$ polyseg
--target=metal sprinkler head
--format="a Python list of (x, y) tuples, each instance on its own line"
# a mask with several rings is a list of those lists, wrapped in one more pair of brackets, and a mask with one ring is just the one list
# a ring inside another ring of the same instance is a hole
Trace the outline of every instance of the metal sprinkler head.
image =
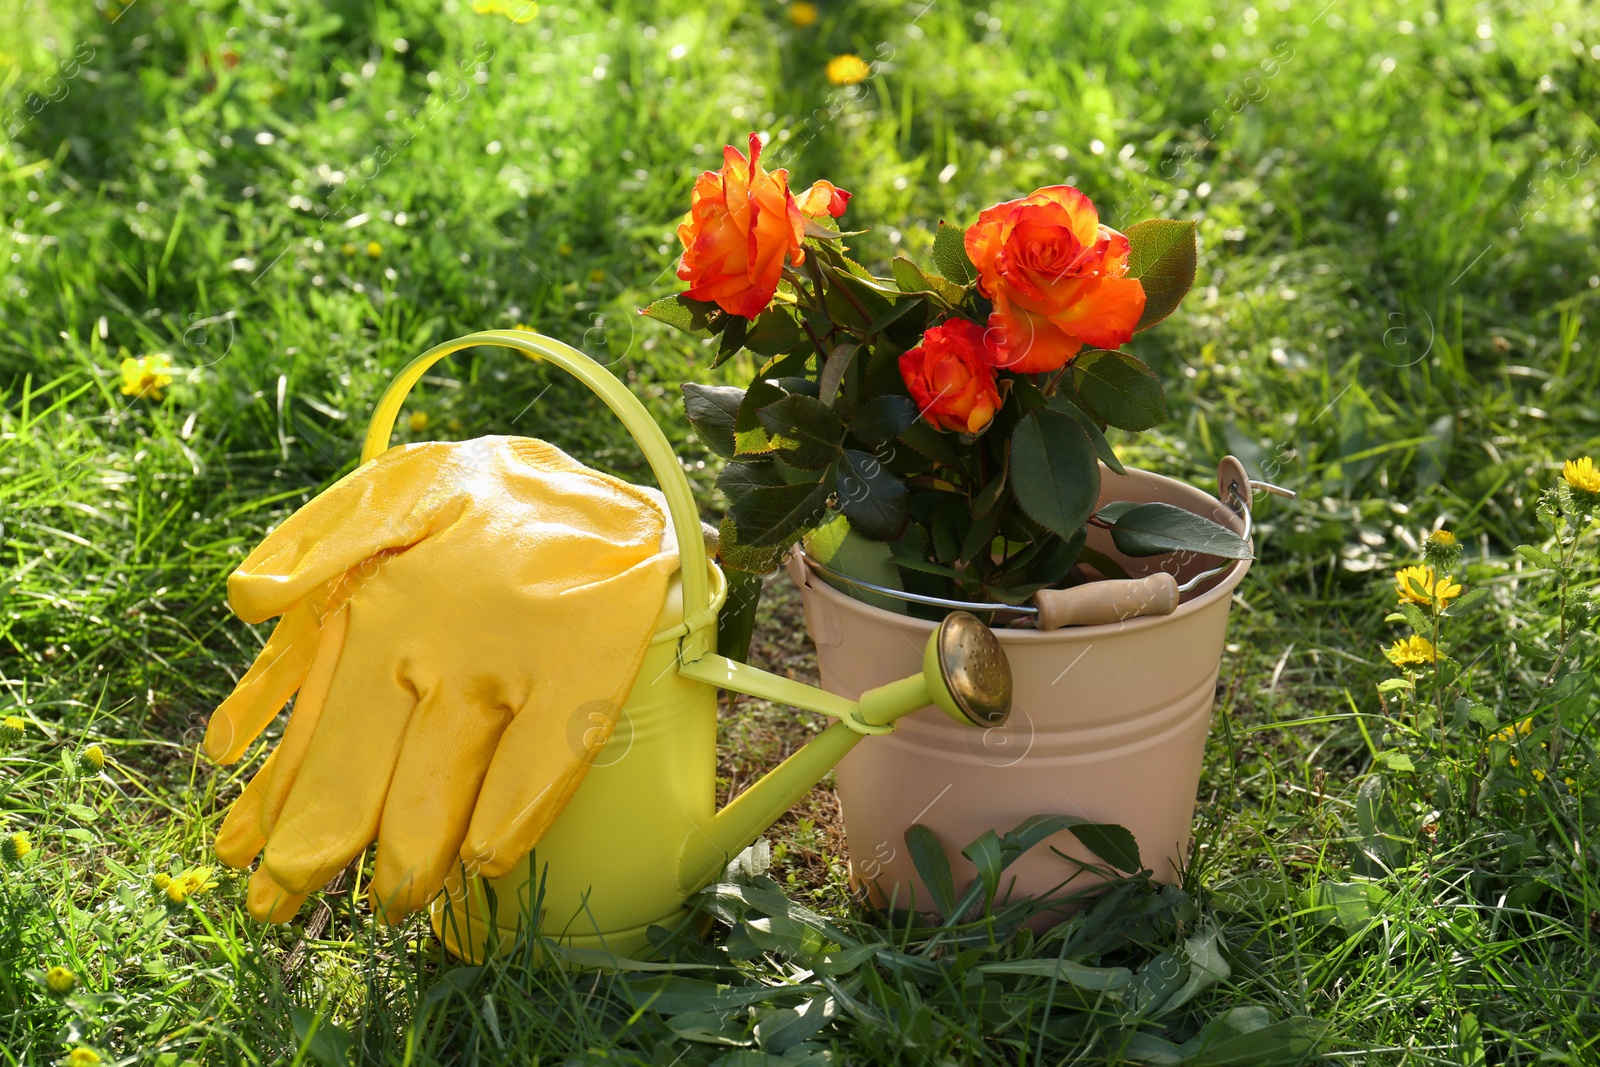
[(1011, 707), (1013, 684), (1009, 662), (997, 638), (991, 629), (970, 613), (958, 611), (944, 617), (929, 643), (924, 660), (924, 670), (934, 703), (960, 723), (981, 727), (995, 727), (1007, 722)]

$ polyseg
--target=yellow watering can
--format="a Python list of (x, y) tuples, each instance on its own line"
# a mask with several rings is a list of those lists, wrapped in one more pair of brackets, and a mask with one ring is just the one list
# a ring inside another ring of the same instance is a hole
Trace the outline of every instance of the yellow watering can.
[[(439, 345), (414, 360), (393, 380), (377, 407), (363, 445), (363, 463), (385, 451), (403, 400), (429, 367), (450, 354), (479, 345), (506, 347), (561, 368), (586, 385), (621, 419), (644, 453), (670, 510), (681, 560), (650, 645), (615, 728), (570, 801), (532, 853), (502, 878), (455, 878), (431, 908), (435, 930), (452, 953), (477, 961), (496, 946), (509, 946), (523, 916), (533, 915), (541, 934), (571, 948), (627, 956), (645, 949), (650, 925), (673, 926), (684, 918), (689, 897), (712, 880), (865, 736), (890, 732), (896, 720), (932, 703), (960, 723), (987, 729), (1006, 722), (1012, 697), (1010, 668), (994, 634), (971, 614), (953, 613), (935, 630), (924, 651), (922, 673), (865, 692), (856, 702), (716, 654), (716, 619), (728, 591), (723, 574), (707, 556), (692, 490), (665, 436), (640, 401), (602, 365), (567, 345), (527, 330), (477, 332)], [(721, 810), (715, 808), (717, 689), (788, 703), (838, 720)]]

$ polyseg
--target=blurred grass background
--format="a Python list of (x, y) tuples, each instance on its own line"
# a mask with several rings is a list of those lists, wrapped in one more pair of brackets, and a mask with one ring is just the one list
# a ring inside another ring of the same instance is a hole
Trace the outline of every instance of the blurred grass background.
[[(1195, 290), (1170, 322), (1134, 346), (1165, 377), (1175, 417), (1156, 432), (1116, 441), (1129, 461), (1204, 485), (1226, 452), (1302, 495), (1265, 506), (1258, 563), (1236, 607), (1222, 718), (1251, 727), (1371, 706), (1389, 571), (1430, 528), (1448, 522), (1486, 567), (1533, 530), (1532, 501), (1562, 460), (1600, 441), (1597, 356), (1600, 10), (1573, 2), (1167, 1), (1121, 8), (1045, 2), (821, 2), (810, 26), (791, 3), (502, 4), (525, 23), (460, 0), (21, 0), (0, 13), (0, 710), (29, 720), (31, 749), (3, 756), (5, 829), (34, 828), (46, 909), (17, 910), (0, 947), (7, 1062), (53, 1062), (77, 1037), (24, 973), (59, 955), (101, 994), (102, 1045), (268, 1063), (303, 1046), (284, 1005), (388, 1034), (376, 1047), (404, 1049), (406, 1024), (435, 971), (405, 948), (426, 931), (366, 932), (336, 896), (332, 927), (260, 931), (241, 920), (242, 883), (225, 882), (207, 919), (152, 925), (134, 898), (154, 870), (199, 861), (245, 770), (213, 771), (193, 756), (205, 717), (265, 640), (224, 608), (224, 578), (266, 529), (354, 465), (367, 414), (395, 368), (430, 344), (474, 329), (527, 324), (578, 345), (613, 367), (659, 416), (711, 516), (715, 467), (680, 415), (677, 382), (713, 378), (706, 352), (634, 310), (675, 286), (676, 227), (695, 175), (754, 129), (798, 185), (823, 176), (848, 189), (865, 262), (926, 253), (934, 226), (1050, 183), (1079, 185), (1114, 227), (1156, 215), (1198, 219), (1203, 253)], [(490, 432), (545, 436), (597, 466), (640, 479), (646, 472), (618, 425), (573, 384), (503, 353), (457, 357), (413, 394), (401, 438), (463, 438)], [(1202, 826), (1212, 875), (1264, 862), (1264, 834), (1290, 839), (1309, 781), (1350, 782), (1369, 752), (1350, 722), (1324, 722), (1217, 745), (1202, 790)], [(1264, 988), (1337, 1024), (1353, 1046), (1400, 1048), (1455, 1032), (1448, 958), (1421, 977), (1361, 971), (1362, 993), (1333, 964), (1307, 978), (1298, 944)], [(841, 840), (825, 789), (780, 837), (780, 877), (842, 908)], [(801, 717), (749, 706), (730, 718), (729, 786), (805, 737)], [(1492, 1022), (1504, 1057), (1580, 1032), (1560, 979), (1553, 995)], [(105, 781), (79, 784), (66, 814), (44, 755), (92, 740), (114, 757)], [(163, 352), (177, 368), (161, 400), (121, 395), (118, 360)], [(629, 1038), (529, 1021), (520, 1047), (571, 1051)], [(775, 662), (806, 670), (797, 614), (780, 598), (767, 612)], [(457, 1018), (422, 1041), (430, 1056), (459, 1056), (484, 1029)], [(873, 75), (858, 86), (831, 86), (824, 64), (841, 52), (869, 60)]]

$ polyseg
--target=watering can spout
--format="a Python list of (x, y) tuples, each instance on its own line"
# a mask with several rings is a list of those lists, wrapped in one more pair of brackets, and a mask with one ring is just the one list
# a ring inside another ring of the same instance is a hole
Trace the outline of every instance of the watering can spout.
[(1002, 726), (1010, 712), (1012, 681), (1008, 662), (994, 633), (973, 615), (961, 611), (947, 616), (928, 640), (921, 673), (869, 690), (854, 701), (714, 655), (707, 655), (680, 667), (683, 674), (729, 689), (829, 714), (840, 719), (687, 835), (680, 861), (679, 876), (684, 893), (694, 892), (721, 874), (728, 862), (762, 834), (840, 761), (865, 735), (891, 732), (896, 720), (931, 703), (962, 724), (982, 728)]

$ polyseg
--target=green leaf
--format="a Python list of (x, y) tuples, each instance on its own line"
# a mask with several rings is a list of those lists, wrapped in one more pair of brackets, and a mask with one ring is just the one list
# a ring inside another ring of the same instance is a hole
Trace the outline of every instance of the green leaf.
[[(883, 541), (871, 539), (851, 530), (848, 518), (840, 512), (805, 537), (805, 552), (813, 559), (841, 573), (890, 589), (903, 589), (903, 584), (889, 545)], [(888, 611), (905, 614), (905, 602), (840, 581), (824, 577), (828, 584), (848, 596)]]
[(733, 504), (729, 514), (733, 520), (739, 542), (754, 548), (790, 544), (804, 532), (817, 524), (825, 513), (832, 479), (824, 475), (823, 480), (814, 484), (785, 485), (751, 490)]
[(843, 434), (843, 427), (831, 409), (819, 399), (799, 394), (791, 394), (757, 410), (757, 417), (771, 436), (771, 441), (779, 456), (796, 467), (813, 470), (825, 467), (835, 459)]
[(1298, 902), (1300, 907), (1321, 922), (1337, 925), (1349, 936), (1363, 932), (1370, 924), (1388, 898), (1388, 894), (1376, 883), (1365, 881), (1338, 882), (1325, 881), (1302, 892)]
[(1380, 758), (1389, 770), (1403, 772), (1415, 772), (1415, 764), (1409, 755), (1395, 751), (1386, 751), (1380, 754)]
[(684, 383), (681, 387), (684, 398), (685, 412), (689, 422), (703, 442), (720, 456), (731, 459), (735, 454), (735, 421), (746, 391), (736, 387), (703, 385), (696, 383)]
[(1418, 605), (1410, 601), (1405, 601), (1398, 604), (1399, 612), (1418, 636), (1426, 636), (1431, 638), (1433, 623), (1421, 610)]
[(1133, 225), (1126, 234), (1130, 244), (1127, 277), (1138, 279), (1144, 287), (1146, 298), (1145, 309), (1135, 330), (1142, 331), (1158, 323), (1173, 311), (1193, 285), (1197, 262), (1196, 223), (1188, 220), (1153, 219)]
[(891, 263), (891, 269), (897, 285), (906, 293), (925, 293), (933, 296), (947, 306), (952, 307), (960, 302), (964, 295), (962, 288), (936, 275), (930, 276), (911, 260), (903, 255), (898, 255)]
[(746, 1021), (742, 1013), (725, 1014), (711, 1011), (678, 1014), (666, 1019), (666, 1025), (679, 1040), (722, 1046), (749, 1046), (753, 1041), (747, 1036)]
[(719, 320), (724, 314), (716, 303), (693, 300), (679, 294), (660, 299), (641, 309), (640, 313), (694, 336), (704, 338), (711, 336), (719, 324)]
[(899, 290), (885, 287), (847, 271), (826, 267), (824, 273), (827, 279), (824, 295), (824, 301), (830, 316), (834, 322), (866, 333), (873, 323), (890, 311), (893, 306), (889, 297), (901, 297)]
[(977, 869), (983, 888), (983, 897), (986, 911), (993, 901), (999, 886), (1000, 876), (1004, 868), (1003, 855), (998, 835), (992, 829), (986, 831), (962, 850), (962, 855), (971, 861)]
[(982, 974), (1016, 974), (1058, 979), (1078, 988), (1096, 992), (1120, 990), (1129, 984), (1133, 976), (1132, 971), (1124, 967), (1091, 967), (1066, 959), (1037, 958), (982, 964), (976, 968)]
[(1444, 615), (1454, 618), (1461, 617), (1472, 612), (1488, 597), (1489, 591), (1487, 587), (1481, 586), (1467, 592), (1448, 607)]
[[(759, 576), (769, 574), (780, 566), (794, 541), (799, 539), (800, 531), (788, 540), (780, 540), (769, 546), (755, 547), (740, 542), (734, 520), (729, 516), (723, 518), (718, 527), (718, 558), (726, 571), (751, 573)], [(730, 640), (734, 634), (730, 630)]]
[(716, 485), (732, 502), (751, 490), (787, 484), (775, 463), (766, 460), (746, 461), (742, 460), (728, 463), (717, 478)]
[(932, 830), (921, 824), (915, 824), (905, 832), (904, 838), (913, 863), (922, 881), (932, 896), (941, 916), (949, 920), (955, 904), (955, 893), (949, 861), (943, 845)]
[(1163, 388), (1155, 373), (1140, 360), (1123, 351), (1096, 351), (1082, 353), (1072, 364), (1075, 388), (1092, 414), (1105, 423), (1123, 429), (1137, 431), (1151, 428), (1167, 419), (1168, 411)]
[(861, 348), (859, 344), (847, 343), (836, 346), (823, 364), (818, 379), (818, 398), (825, 404), (832, 407), (836, 400), (844, 376)]
[(1092, 822), (1085, 820), (1067, 827), (1081, 843), (1103, 861), (1116, 869), (1132, 873), (1142, 869), (1142, 857), (1136, 840), (1130, 831), (1118, 824)]
[[(798, 1006), (780, 1008), (761, 1013), (754, 1029), (757, 1042), (763, 1052), (781, 1056), (817, 1033), (835, 1017), (838, 1010), (836, 1001), (825, 997), (816, 997), (802, 1001)], [(776, 1066), (795, 1062), (791, 1060), (769, 1060), (765, 1061)]]
[(868, 445), (877, 445), (885, 443), (900, 435), (914, 424), (919, 416), (916, 404), (910, 398), (889, 394), (874, 397), (863, 404), (849, 424), (849, 434)]
[(924, 420), (919, 419), (901, 433), (898, 439), (914, 451), (943, 466), (957, 468), (961, 466), (962, 456), (953, 435), (940, 431)]
[(899, 536), (908, 521), (910, 494), (906, 487), (873, 456), (860, 450), (844, 449), (836, 476), (839, 506), (850, 522), (852, 528), (867, 537), (882, 541), (889, 541)]
[[(1139, 557), (1176, 552), (1189, 552), (1232, 559), (1252, 559), (1249, 542), (1224, 526), (1187, 510), (1164, 502), (1150, 502), (1129, 507), (1113, 518), (1111, 533), (1117, 549), (1125, 555)], [(1097, 517), (1105, 519), (1110, 508), (1100, 510)]]
[(1013, 493), (1024, 512), (1035, 521), (1063, 537), (1069, 537), (1082, 527), (1094, 510), (1100, 491), (1099, 467), (1093, 446), (1074, 418), (1048, 408), (1033, 411), (1021, 421), (1012, 435), (1011, 477)]
[(1557, 568), (1557, 562), (1553, 557), (1534, 546), (1528, 545), (1518, 545), (1514, 550), (1515, 554), (1522, 557), (1542, 569), (1553, 569)]
[(774, 447), (758, 415), (761, 409), (782, 399), (786, 394), (778, 379), (758, 376), (748, 387), (738, 409), (733, 426), (736, 455), (771, 455)]
[(728, 316), (728, 325), (721, 331), (717, 355), (711, 365), (712, 369), (718, 368), (744, 347), (750, 320), (737, 316)]
[(296, 1007), (290, 1009), (290, 1019), (300, 1051), (321, 1067), (344, 1067), (349, 1061), (351, 1042), (350, 1035), (330, 1021), (304, 1008)]
[(877, 317), (867, 328), (865, 332), (870, 336), (881, 333), (897, 321), (913, 311), (926, 310), (925, 298), (918, 296), (908, 296), (894, 302), (888, 311)]
[(1316, 1061), (1318, 1045), (1329, 1028), (1327, 1023), (1305, 1016), (1298, 1016), (1268, 1025), (1266, 1009), (1257, 1006), (1235, 1007), (1213, 1020), (1197, 1036), (1181, 1045), (1182, 1067), (1299, 1067)]
[(977, 279), (977, 273), (965, 249), (965, 229), (941, 221), (936, 232), (932, 253), (936, 268), (945, 279), (958, 285), (965, 286), (972, 284)]
[(728, 588), (726, 600), (717, 617), (717, 649), (722, 655), (739, 662), (746, 662), (763, 584), (762, 574), (730, 568), (725, 574)]
[(744, 347), (765, 357), (774, 357), (784, 354), (801, 345), (810, 343), (792, 310), (780, 305), (771, 306), (749, 325), (744, 337)]
[(1049, 401), (1050, 406), (1069, 415), (1078, 423), (1090, 440), (1100, 460), (1110, 469), (1120, 475), (1126, 475), (1126, 470), (1100, 427), (1093, 418), (1065, 396), (1059, 395)]

